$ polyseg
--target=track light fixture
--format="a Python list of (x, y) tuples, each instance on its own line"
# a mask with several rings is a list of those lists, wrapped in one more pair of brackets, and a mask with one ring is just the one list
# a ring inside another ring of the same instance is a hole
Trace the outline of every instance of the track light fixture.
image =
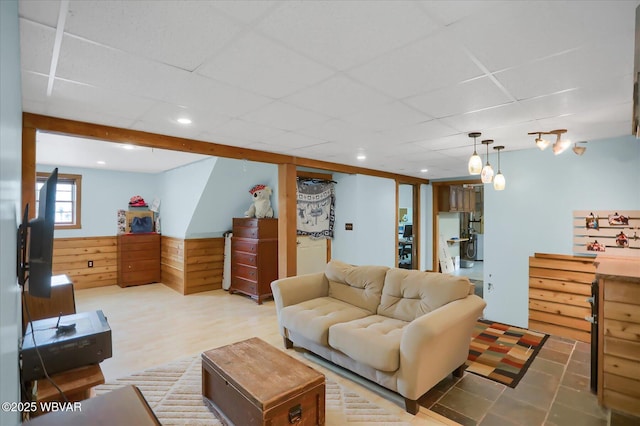
[(558, 155), (565, 151), (571, 144), (571, 143), (568, 139), (562, 140), (561, 135), (568, 131), (565, 129), (558, 129), (547, 132), (529, 132), (528, 135), (536, 135), (538, 136), (535, 140), (536, 145), (542, 150), (546, 149), (546, 147), (550, 145), (550, 141), (543, 139), (541, 135), (549, 135), (551, 134), (556, 135), (556, 141), (552, 146), (553, 154)]
[(470, 158), (468, 164), (468, 171), (470, 175), (480, 175), (482, 168), (482, 161), (481, 157), (477, 154), (476, 149), (476, 138), (482, 135), (480, 132), (473, 132), (468, 134), (469, 137), (474, 139), (474, 150), (473, 154)]
[(482, 144), (486, 145), (487, 156), (485, 165), (482, 169), (481, 174), (481, 179), (482, 183), (491, 183), (493, 179), (494, 173), (493, 169), (489, 162), (489, 145), (493, 143), (493, 140), (488, 139), (481, 142)]

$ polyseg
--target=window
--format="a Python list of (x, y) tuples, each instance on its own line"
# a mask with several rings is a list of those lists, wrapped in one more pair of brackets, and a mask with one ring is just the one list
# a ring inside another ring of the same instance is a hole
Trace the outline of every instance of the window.
[[(55, 229), (81, 229), (81, 175), (67, 174), (59, 174), (56, 190)], [(38, 211), (39, 205), (39, 192), (41, 188), (50, 174), (38, 172), (36, 182), (36, 212)]]

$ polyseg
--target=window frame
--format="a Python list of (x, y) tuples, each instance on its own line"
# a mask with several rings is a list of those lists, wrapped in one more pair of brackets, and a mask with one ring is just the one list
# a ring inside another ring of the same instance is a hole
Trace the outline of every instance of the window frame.
[[(54, 229), (81, 229), (81, 187), (82, 175), (74, 174), (65, 174), (59, 173), (58, 178), (58, 183), (69, 183), (73, 184), (75, 191), (74, 198), (71, 203), (72, 205), (72, 209), (73, 223), (55, 223)], [(37, 198), (39, 192), (38, 189), (38, 183), (44, 183), (51, 173), (41, 172), (36, 172), (36, 206), (39, 201)]]

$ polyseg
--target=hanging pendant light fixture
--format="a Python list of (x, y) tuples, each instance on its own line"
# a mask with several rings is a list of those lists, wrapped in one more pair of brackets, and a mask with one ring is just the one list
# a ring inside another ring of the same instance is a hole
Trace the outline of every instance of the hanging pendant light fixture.
[(498, 171), (493, 180), (494, 189), (498, 191), (504, 190), (505, 189), (506, 181), (504, 176), (501, 172), (500, 165), (500, 150), (504, 149), (506, 147), (502, 146), (496, 146), (492, 149), (497, 150), (498, 164)]
[(482, 183), (491, 183), (494, 175), (493, 169), (489, 162), (489, 145), (493, 143), (493, 140), (484, 140), (480, 143), (486, 145), (487, 156), (486, 163), (481, 172), (481, 179)]
[(470, 158), (468, 164), (468, 171), (470, 175), (479, 175), (482, 170), (482, 161), (481, 157), (477, 154), (476, 149), (476, 138), (482, 135), (480, 132), (473, 132), (468, 134), (469, 137), (474, 139), (474, 150), (473, 154)]

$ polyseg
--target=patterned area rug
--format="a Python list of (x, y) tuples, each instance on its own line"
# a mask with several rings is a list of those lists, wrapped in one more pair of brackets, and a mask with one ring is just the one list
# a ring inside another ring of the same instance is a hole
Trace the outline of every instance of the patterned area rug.
[[(180, 360), (101, 385), (94, 389), (97, 396), (125, 385), (135, 385), (140, 389), (153, 411), (163, 425), (208, 425), (217, 426), (223, 424), (204, 403), (201, 392), (201, 359), (199, 355)], [(398, 413), (392, 413), (368, 400), (357, 393), (326, 377), (326, 425), (372, 425), (409, 426), (401, 417), (406, 413), (398, 406)]]
[(545, 334), (490, 321), (478, 320), (474, 330), (470, 347), (466, 371), (498, 382), (514, 388), (522, 378), (549, 336)]

